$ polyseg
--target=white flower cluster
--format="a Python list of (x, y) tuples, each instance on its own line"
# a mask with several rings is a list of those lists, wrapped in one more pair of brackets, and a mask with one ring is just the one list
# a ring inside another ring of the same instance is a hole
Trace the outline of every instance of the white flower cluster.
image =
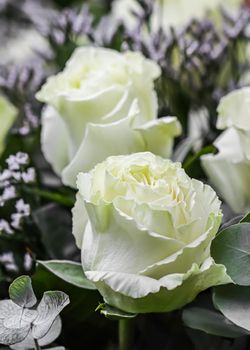
[(36, 176), (34, 167), (29, 167), (30, 160), (28, 155), (25, 153), (19, 152), (14, 155), (10, 155), (6, 160), (7, 168), (0, 172), (0, 189), (2, 192), (0, 195), (0, 207), (4, 207), (5, 203), (11, 200), (16, 199), (15, 207), (15, 211), (10, 216), (10, 221), (0, 217), (0, 232), (3, 232), (7, 234), (13, 234), (15, 230), (22, 230), (22, 223), (24, 218), (30, 216), (30, 205), (26, 203), (23, 199), (19, 197), (17, 186), (21, 183), (27, 184), (35, 182)]

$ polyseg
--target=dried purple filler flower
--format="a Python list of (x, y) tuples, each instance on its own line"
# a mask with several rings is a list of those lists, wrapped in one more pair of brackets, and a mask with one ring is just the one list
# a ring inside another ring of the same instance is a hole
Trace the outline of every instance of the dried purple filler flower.
[(24, 136), (36, 130), (40, 124), (40, 119), (41, 103), (35, 99), (35, 94), (39, 89), (45, 78), (45, 72), (41, 60), (35, 60), (26, 64), (28, 65), (20, 66), (16, 65), (4, 66), (0, 66), (0, 89), (4, 95), (6, 95), (18, 110), (18, 119), (13, 129), (14, 133)]

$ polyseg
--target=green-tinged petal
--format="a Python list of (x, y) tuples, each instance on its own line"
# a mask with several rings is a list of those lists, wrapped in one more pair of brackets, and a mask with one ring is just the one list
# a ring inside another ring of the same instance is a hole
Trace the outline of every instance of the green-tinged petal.
[(219, 225), (214, 226), (214, 221), (211, 217), (210, 226), (207, 232), (201, 235), (196, 239), (192, 242), (185, 246), (177, 252), (158, 262), (148, 267), (144, 270), (139, 272), (141, 274), (155, 278), (160, 278), (169, 274), (174, 273), (184, 273), (191, 268), (192, 264), (196, 263), (198, 266), (203, 263), (210, 254), (210, 246), (211, 242), (215, 235), (218, 229)]
[(48, 162), (51, 164), (55, 172), (60, 175), (65, 166), (69, 163), (72, 152), (72, 147), (68, 131), (66, 126), (60, 115), (58, 113), (53, 107), (47, 107), (43, 110), (42, 119), (42, 123), (43, 125), (41, 133), (41, 145), (43, 153)]
[(245, 130), (250, 130), (250, 87), (246, 87), (230, 92), (229, 94), (222, 98), (218, 107), (218, 112), (217, 129), (224, 129), (230, 127), (234, 127)]
[(249, 186), (250, 180), (250, 162), (244, 159), (242, 155), (241, 147), (238, 133), (235, 129), (230, 128), (222, 134), (218, 139), (215, 144), (219, 149), (219, 153), (215, 155), (206, 155), (202, 156), (202, 165), (212, 185), (216, 188), (219, 193), (235, 212), (245, 212), (250, 209), (250, 192), (246, 190)]
[(14, 122), (17, 116), (18, 111), (17, 110), (5, 97), (1, 96), (0, 97), (0, 156), (4, 149), (4, 144), (6, 136)]
[(182, 244), (174, 239), (170, 239), (149, 231), (143, 227), (137, 226), (134, 220), (117, 210), (112, 204), (108, 205), (100, 205), (96, 206), (87, 202), (86, 208), (91, 221), (87, 226), (84, 234), (82, 248), (82, 264), (85, 272), (92, 270), (99, 271), (108, 271), (132, 273), (137, 273), (141, 270), (165, 258), (167, 253), (172, 254), (182, 248)]
[(170, 213), (166, 210), (153, 210), (148, 203), (137, 203), (133, 200), (122, 197), (117, 197), (114, 202), (116, 207), (124, 213), (134, 219), (137, 224), (147, 228), (150, 231), (157, 233), (166, 237), (176, 239), (177, 237), (177, 233)]
[[(97, 92), (91, 96), (87, 97), (79, 93), (76, 95), (72, 93), (72, 96), (63, 96), (58, 97), (58, 105), (57, 109), (64, 120), (76, 151), (81, 144), (85, 134), (88, 123), (93, 123), (104, 122), (104, 118), (111, 114), (113, 110), (123, 98), (124, 94), (124, 89), (116, 85), (101, 91)], [(117, 112), (116, 116), (118, 120), (125, 115), (120, 116)]]
[(226, 270), (224, 266), (215, 264), (211, 258), (208, 258), (200, 268), (194, 263), (190, 270), (185, 274), (175, 274), (169, 275), (159, 280), (155, 280), (146, 276), (132, 275), (121, 273), (92, 271), (88, 273), (88, 278), (95, 282), (98, 289), (103, 296), (105, 301), (110, 305), (121, 309), (127, 312), (136, 313), (163, 312), (168, 312), (180, 308), (191, 301), (202, 291), (212, 286), (220, 284), (231, 283), (230, 277), (226, 274)]
[(141, 134), (145, 142), (146, 146), (146, 150), (158, 155), (166, 158), (170, 157), (172, 153), (173, 143), (175, 137), (181, 135), (181, 125), (176, 117), (164, 117), (164, 118), (153, 120), (141, 126), (136, 128)]
[(89, 123), (87, 127), (86, 134), (75, 156), (63, 172), (62, 177), (64, 183), (73, 187), (76, 187), (76, 178), (78, 173), (88, 171), (94, 167), (98, 163), (104, 160), (109, 156), (113, 155), (128, 154), (144, 150), (145, 145), (141, 136), (132, 128), (132, 124), (137, 115), (138, 111), (133, 109), (130, 115), (123, 119), (113, 123), (107, 124), (95, 124)]
[(79, 192), (76, 196), (76, 201), (74, 206), (72, 210), (72, 226), (73, 224), (72, 232), (74, 236), (76, 241), (76, 245), (81, 249), (83, 236), (88, 220), (87, 212), (86, 211), (84, 201)]
[(215, 191), (209, 186), (195, 179), (192, 179), (192, 184), (195, 192), (195, 196), (192, 207), (192, 215), (191, 224), (189, 228), (185, 227), (185, 225), (179, 228), (180, 233), (183, 240), (187, 243), (192, 242), (194, 239), (199, 237), (202, 233), (207, 231), (212, 225), (213, 227), (214, 237), (217, 232), (221, 223), (222, 217), (222, 213), (220, 209), (221, 203)]

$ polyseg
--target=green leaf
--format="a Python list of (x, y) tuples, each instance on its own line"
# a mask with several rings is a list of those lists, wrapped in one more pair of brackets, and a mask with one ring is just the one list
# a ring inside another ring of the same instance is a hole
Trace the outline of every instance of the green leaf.
[(48, 261), (38, 261), (38, 263), (42, 265), (52, 273), (56, 275), (58, 277), (71, 284), (80, 288), (82, 288), (92, 290), (96, 290), (96, 288), (94, 284), (85, 277), (81, 264), (76, 262), (61, 260), (52, 260)]
[(250, 220), (250, 213), (248, 213), (244, 216), (243, 217), (240, 221), (240, 223), (247, 223), (248, 222), (249, 224)]
[(250, 238), (249, 240), (250, 232), (250, 223), (244, 223), (231, 226), (225, 229), (219, 233), (212, 243), (211, 250), (211, 254), (217, 264), (222, 264), (226, 266), (227, 272), (234, 282), (239, 285), (246, 286), (250, 286)]
[(41, 232), (41, 238), (42, 242), (45, 247), (48, 254), (48, 259), (72, 260), (76, 260), (79, 255), (80, 250), (76, 247), (75, 240), (72, 234), (72, 219), (70, 210), (66, 209), (55, 203), (51, 203), (41, 207), (33, 212), (33, 217), (35, 221)]
[(95, 314), (94, 310), (96, 306), (101, 299), (100, 294), (96, 290), (92, 290), (80, 288), (58, 277), (52, 272), (43, 265), (42, 264), (38, 264), (35, 274), (32, 277), (33, 287), (35, 291), (38, 298), (42, 298), (44, 291), (51, 290), (63, 290), (69, 297), (71, 302), (68, 307), (64, 309), (61, 315), (63, 319), (65, 316), (64, 329), (73, 328), (79, 323), (84, 324), (85, 320), (91, 315)]
[(21, 276), (16, 279), (12, 283), (9, 288), (9, 295), (11, 300), (18, 305), (22, 307), (27, 307), (29, 308), (34, 306), (37, 302), (37, 300), (33, 290), (31, 280), (29, 276)]
[(100, 313), (106, 317), (106, 318), (114, 320), (125, 319), (132, 319), (136, 317), (138, 315), (136, 314), (128, 313), (111, 306), (105, 303), (101, 303), (103, 304), (99, 304), (99, 306), (95, 309), (97, 310), (95, 311), (100, 310)]
[(234, 338), (248, 334), (250, 333), (245, 330), (239, 327), (234, 324), (227, 319), (221, 314), (217, 312), (197, 307), (193, 307), (187, 309), (183, 311), (182, 317), (185, 324), (189, 327), (198, 330), (200, 330), (206, 333), (217, 336), (230, 338)]
[(245, 287), (231, 284), (224, 286), (219, 286), (214, 289), (214, 302), (217, 308), (232, 322), (238, 326), (250, 331), (250, 287)]
[(190, 157), (184, 162), (183, 167), (185, 170), (186, 171), (188, 172), (192, 166), (193, 166), (195, 162), (199, 160), (202, 155), (209, 154), (214, 154), (217, 152), (217, 148), (213, 145), (210, 145), (203, 148), (192, 156)]

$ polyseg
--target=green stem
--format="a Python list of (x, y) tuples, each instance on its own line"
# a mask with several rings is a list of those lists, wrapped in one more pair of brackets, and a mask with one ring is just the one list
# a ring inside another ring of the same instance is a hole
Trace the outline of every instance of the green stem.
[(43, 190), (37, 189), (39, 188), (34, 188), (24, 187), (23, 190), (27, 193), (39, 196), (39, 197), (43, 198), (56, 202), (65, 206), (72, 207), (74, 204), (74, 199), (61, 194), (56, 192), (51, 192)]
[(41, 350), (41, 348), (38, 343), (38, 340), (36, 339), (34, 339), (35, 347), (36, 350)]
[(132, 319), (123, 319), (119, 320), (119, 350), (131, 350), (133, 349), (134, 335), (134, 320)]

